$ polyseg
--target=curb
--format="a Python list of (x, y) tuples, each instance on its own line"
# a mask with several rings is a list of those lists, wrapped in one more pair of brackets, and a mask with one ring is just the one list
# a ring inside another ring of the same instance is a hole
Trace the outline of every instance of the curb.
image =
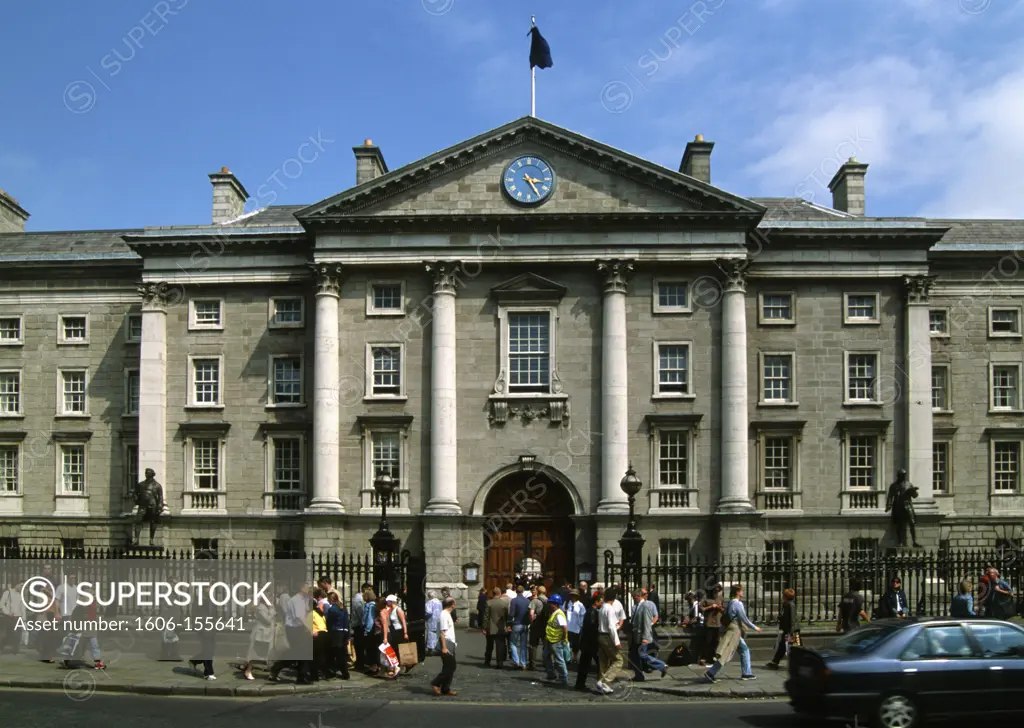
[(636, 687), (641, 690), (687, 698), (708, 699), (721, 699), (725, 698), (742, 699), (785, 698), (789, 694), (783, 689), (758, 689), (749, 687), (741, 688), (729, 688), (725, 690), (716, 690), (710, 685), (690, 689), (669, 687), (651, 686)]
[(347, 693), (362, 689), (367, 686), (355, 687), (284, 684), (247, 684), (235, 686), (229, 685), (171, 685), (156, 683), (124, 684), (98, 683), (77, 689), (67, 687), (63, 680), (43, 679), (33, 680), (1, 678), (0, 689), (28, 690), (62, 690), (85, 697), (93, 693), (151, 695), (155, 696), (224, 697), (256, 698), (282, 696), (298, 694), (311, 694)]

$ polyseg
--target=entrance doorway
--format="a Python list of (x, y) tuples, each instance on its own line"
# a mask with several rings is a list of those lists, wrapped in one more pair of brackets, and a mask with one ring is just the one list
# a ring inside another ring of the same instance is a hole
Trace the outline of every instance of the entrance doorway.
[(484, 502), (484, 512), (487, 517), (484, 536), (487, 545), (484, 576), (484, 584), (488, 590), (496, 586), (503, 588), (524, 576), (556, 580), (574, 580), (575, 556), (575, 529), (571, 516), (575, 511), (572, 498), (563, 485), (540, 472), (520, 471), (506, 476), (491, 489)]

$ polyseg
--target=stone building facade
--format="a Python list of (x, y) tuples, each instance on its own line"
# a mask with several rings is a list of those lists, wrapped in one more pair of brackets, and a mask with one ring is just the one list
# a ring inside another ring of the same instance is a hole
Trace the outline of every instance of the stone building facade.
[[(824, 549), (862, 553), (892, 545), (885, 494), (900, 467), (918, 487), (918, 540), (927, 548), (986, 546), (1020, 539), (1024, 434), (1021, 251), (1024, 221), (875, 218), (864, 214), (866, 165), (850, 159), (832, 180), (834, 210), (796, 198), (741, 198), (710, 184), (711, 143), (697, 137), (674, 172), (543, 121), (526, 117), (391, 172), (372, 142), (356, 147), (356, 186), (309, 206), (277, 206), (244, 215), (246, 188), (227, 168), (213, 175), (213, 224), (107, 231), (25, 233), (26, 211), (6, 193), (0, 198), (0, 548), (61, 545), (67, 551), (126, 542), (134, 483), (151, 467), (165, 488), (168, 512), (159, 541), (168, 548), (364, 551), (381, 513), (373, 478), (383, 468), (398, 482), (387, 513), (405, 548), (425, 553), (434, 583), (462, 583), (467, 565), (480, 567), (479, 581), (505, 579), (527, 555), (564, 577), (593, 574), (605, 549), (617, 549), (628, 506), (619, 482), (631, 465), (644, 484), (636, 505), (651, 558), (675, 564), (694, 554), (763, 553), (768, 559)], [(522, 205), (518, 161), (553, 177), (530, 205)]]

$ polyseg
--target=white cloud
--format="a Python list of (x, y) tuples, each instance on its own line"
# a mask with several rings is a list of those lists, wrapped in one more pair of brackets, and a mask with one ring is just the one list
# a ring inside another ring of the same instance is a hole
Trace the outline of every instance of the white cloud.
[(840, 163), (852, 155), (871, 165), (868, 182), (868, 211), (871, 215), (872, 199), (910, 192), (925, 200), (921, 210), (907, 210), (902, 214), (925, 214), (930, 216), (995, 217), (1024, 216), (1024, 198), (1015, 179), (1024, 160), (1024, 144), (1018, 126), (1024, 115), (1024, 72), (1020, 63), (994, 62), (985, 73), (961, 70), (947, 57), (935, 54), (913, 59), (889, 55), (830, 74), (809, 75), (767, 91), (766, 99), (774, 99), (774, 118), (751, 142), (759, 157), (743, 171), (763, 194), (801, 194), (825, 205), (831, 202), (826, 186)]

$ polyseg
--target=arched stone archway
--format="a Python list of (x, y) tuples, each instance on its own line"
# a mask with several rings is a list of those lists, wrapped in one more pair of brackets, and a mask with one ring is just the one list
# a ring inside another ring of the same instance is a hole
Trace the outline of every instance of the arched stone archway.
[(473, 508), (474, 514), (485, 516), (484, 541), (486, 546), (484, 583), (487, 588), (501, 587), (527, 577), (538, 577), (555, 580), (574, 579), (575, 526), (571, 517), (582, 510), (578, 495), (570, 483), (566, 484), (564, 477), (547, 469), (527, 470), (517, 467), (504, 469), (495, 474), (481, 490)]

